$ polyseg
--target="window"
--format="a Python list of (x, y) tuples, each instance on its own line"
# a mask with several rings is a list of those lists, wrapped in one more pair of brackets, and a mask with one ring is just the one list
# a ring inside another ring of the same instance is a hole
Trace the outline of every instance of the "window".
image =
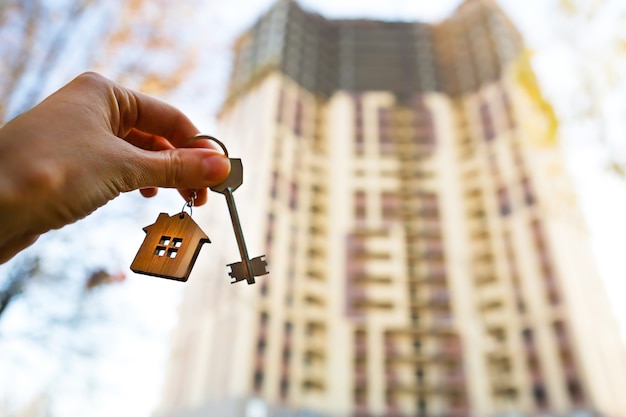
[(289, 362), (289, 361), (291, 357), (291, 351), (289, 348), (285, 348), (284, 350), (283, 348), (282, 356), (283, 360), (285, 363)]
[(503, 105), (505, 112), (507, 123), (507, 127), (510, 129), (514, 129), (516, 125), (515, 119), (514, 112), (510, 98), (506, 91), (503, 91), (501, 96)]
[(281, 380), (280, 385), (280, 392), (281, 396), (283, 399), (287, 397), (289, 389), (289, 380), (283, 377)]
[(522, 186), (525, 203), (529, 206), (533, 205), (535, 201), (534, 195), (531, 188), (529, 179), (527, 178), (523, 178), (522, 181)]
[(418, 368), (416, 372), (416, 375), (418, 382), (423, 383), (424, 381), (425, 373), (423, 369), (422, 368)]
[(301, 99), (297, 99), (296, 104), (295, 118), (294, 125), (294, 133), (299, 136), (302, 132), (303, 118), (304, 120), (303, 113), (303, 105)]
[[(420, 352), (422, 348), (422, 342), (419, 340), (414, 340), (413, 343), (413, 347), (415, 352)], [(417, 319), (418, 317), (416, 316), (415, 318)]]
[(484, 136), (487, 141), (492, 141), (495, 137), (495, 131), (493, 122), (492, 117), (490, 113), (490, 110), (487, 103), (482, 103), (480, 107), (480, 117), (483, 130)]
[(418, 404), (418, 411), (420, 416), (426, 416), (427, 414), (427, 404), (425, 400), (423, 399), (419, 399)]
[(257, 350), (258, 354), (263, 355), (265, 351), (266, 347), (266, 343), (265, 339), (259, 339), (257, 345)]
[(285, 103), (285, 98), (286, 94), (284, 89), (281, 88), (279, 96), (278, 106), (277, 109), (276, 118), (278, 123), (282, 123), (283, 114)]
[(534, 342), (533, 333), (531, 329), (524, 329), (522, 333), (523, 339), (526, 345), (529, 346), (534, 344)]
[(176, 238), (172, 239), (172, 237), (163, 235), (160, 239), (153, 254), (159, 257), (166, 257), (172, 259), (176, 258), (179, 249), (182, 245), (183, 239), (181, 238)]
[(357, 191), (354, 196), (355, 200), (354, 205), (355, 203), (355, 216), (357, 220), (364, 220), (366, 216), (366, 195), (364, 191)]
[(274, 171), (272, 174), (271, 192), (272, 198), (276, 199), (278, 194), (279, 177), (278, 172)]
[(385, 397), (387, 406), (391, 408), (393, 408), (397, 405), (395, 396), (393, 392), (389, 390), (388, 389), (385, 393)]
[(567, 390), (571, 400), (574, 404), (579, 404), (584, 402), (584, 398), (581, 386), (578, 380), (571, 379), (567, 381)]
[(269, 320), (269, 316), (267, 312), (262, 312), (260, 318), (260, 323), (262, 327), (267, 326)]
[(262, 371), (258, 370), (254, 373), (254, 387), (256, 391), (260, 391), (262, 387), (263, 383), (264, 376)]
[(297, 208), (298, 190), (298, 185), (292, 181), (290, 189), (289, 203), (290, 209), (294, 210)]
[(390, 113), (389, 109), (385, 108), (378, 108), (379, 130), (379, 139), (380, 151), (382, 155), (388, 154), (392, 154), (394, 150), (392, 134), (390, 119)]
[(399, 216), (400, 206), (401, 206), (399, 197), (396, 193), (392, 192), (383, 192), (381, 196), (382, 208), (382, 216), (385, 221), (390, 221), (397, 220)]
[(358, 154), (363, 154), (365, 146), (364, 140), (363, 117), (363, 108), (362, 103), (360, 97), (355, 97), (355, 117), (354, 121), (355, 137), (355, 152)]
[(424, 145), (435, 145), (435, 132), (433, 116), (429, 110), (425, 108), (419, 108), (419, 107), (415, 109), (414, 117), (415, 121), (415, 142)]
[(507, 189), (503, 187), (498, 189), (497, 194), (498, 201), (499, 211), (502, 216), (508, 216), (511, 212), (511, 207), (510, 200), (508, 194)]
[(533, 387), (533, 394), (537, 407), (542, 409), (547, 407), (547, 396), (545, 390), (545, 388), (541, 385), (538, 384)]

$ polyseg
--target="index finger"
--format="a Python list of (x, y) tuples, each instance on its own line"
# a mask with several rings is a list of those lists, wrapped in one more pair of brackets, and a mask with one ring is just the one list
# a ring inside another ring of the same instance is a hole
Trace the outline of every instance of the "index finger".
[(125, 133), (135, 129), (150, 134), (160, 136), (166, 139), (176, 148), (186, 147), (189, 138), (195, 136), (199, 131), (186, 115), (175, 107), (142, 93), (127, 89), (114, 83), (114, 93), (118, 104), (120, 115), (120, 130)]

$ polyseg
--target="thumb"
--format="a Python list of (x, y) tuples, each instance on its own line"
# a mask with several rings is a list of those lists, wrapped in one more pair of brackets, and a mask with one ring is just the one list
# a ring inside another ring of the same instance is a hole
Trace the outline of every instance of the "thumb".
[(136, 160), (135, 169), (139, 168), (140, 172), (135, 172), (137, 183), (133, 184), (133, 188), (157, 187), (184, 189), (202, 189), (216, 185), (224, 181), (230, 172), (230, 161), (225, 155), (215, 149), (197, 148), (178, 148), (154, 152), (141, 150), (141, 157)]

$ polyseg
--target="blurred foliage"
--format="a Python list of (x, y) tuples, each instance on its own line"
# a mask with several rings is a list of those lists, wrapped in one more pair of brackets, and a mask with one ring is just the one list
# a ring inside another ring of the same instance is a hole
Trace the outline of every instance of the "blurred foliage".
[[(96, 68), (126, 85), (154, 94), (163, 95), (177, 88), (194, 65), (193, 61), (195, 46), (190, 38), (184, 38), (175, 23), (188, 18), (193, 11), (194, 1), (181, 2), (175, 8), (168, 0), (59, 0), (54, 2), (43, 0), (6, 0), (0, 4), (0, 38), (4, 39), (0, 47), (0, 102), (0, 123), (29, 109), (59, 85), (55, 78), (63, 77), (62, 84), (78, 73), (91, 68)], [(7, 294), (13, 291), (21, 292), (24, 286), (19, 282), (28, 280), (31, 275), (19, 265), (14, 270), (15, 275), (5, 290), (0, 290), (0, 299), (5, 301), (1, 314), (13, 297)]]
[(607, 169), (626, 180), (626, 159), (623, 133), (624, 125), (618, 130), (611, 129), (609, 119), (614, 107), (619, 104), (623, 112), (626, 108), (626, 102), (623, 97), (626, 90), (626, 3), (621, 0), (554, 0), (557, 10), (552, 28), (558, 40), (568, 48), (574, 64), (570, 69), (580, 83), (574, 94), (580, 94), (580, 97), (571, 96), (567, 108), (560, 115), (561, 120), (571, 125), (579, 126), (586, 124), (593, 127), (596, 136), (606, 149)]
[(34, 257), (30, 257), (15, 265), (15, 267), (9, 272), (5, 283), (4, 288), (0, 289), (0, 318), (11, 302), (15, 300), (24, 290), (25, 283), (29, 280), (24, 277), (33, 277), (39, 274), (40, 270), (40, 258), (36, 256)]
[(196, 65), (194, 58), (198, 45), (189, 28), (181, 28), (179, 22), (190, 21), (198, 0), (189, 0), (173, 3), (167, 0), (58, 0), (53, 2), (45, 0), (6, 0), (0, 4), (0, 37), (3, 41), (0, 50), (0, 117), (1, 123), (29, 109), (53, 90), (68, 81), (79, 72), (89, 69), (99, 70), (122, 84), (153, 94), (163, 95), (177, 88)]
[(528, 97), (539, 111), (541, 112), (547, 121), (547, 126), (541, 126), (526, 124), (523, 127), (526, 131), (525, 137), (531, 138), (531, 140), (537, 144), (546, 145), (552, 145), (557, 142), (558, 122), (557, 117), (551, 104), (546, 101), (540, 88), (534, 71), (531, 66), (531, 53), (528, 51), (524, 51), (513, 64), (517, 81), (524, 90)]
[[(61, 386), (52, 380), (88, 380), (90, 388), (80, 394), (87, 404), (99, 377), (88, 366), (107, 353), (113, 335), (128, 332), (140, 337), (140, 322), (128, 317), (121, 318), (115, 309), (118, 284), (125, 282), (125, 274), (119, 272), (122, 246), (102, 237), (141, 229), (136, 220), (147, 207), (143, 198), (136, 196), (129, 206), (100, 211), (67, 229), (46, 234), (40, 241), (5, 265), (0, 265), (0, 354), (0, 384), (10, 391), (0, 392), (0, 416), (24, 408), (17, 400), (10, 410), (3, 405), (17, 388), (7, 381), (37, 375), (30, 384), (34, 397), (26, 402), (39, 402), (44, 397), (45, 416), (60, 415), (55, 404), (64, 398)], [(94, 69), (129, 87), (163, 97), (176, 91), (196, 67), (195, 57), (200, 39), (193, 34), (192, 27), (181, 27), (180, 22), (191, 20), (200, 0), (177, 1), (161, 0), (0, 0), (0, 125), (28, 109), (81, 72)], [(46, 362), (48, 370), (36, 370), (37, 360)]]
[(198, 1), (188, 0), (174, 4), (168, 0), (131, 0), (122, 2), (122, 7), (103, 43), (103, 51), (94, 62), (94, 67), (110, 74), (117, 82), (154, 95), (163, 95), (177, 88), (191, 73), (196, 66), (196, 39), (189, 36), (190, 28), (182, 29), (179, 22), (191, 21)]

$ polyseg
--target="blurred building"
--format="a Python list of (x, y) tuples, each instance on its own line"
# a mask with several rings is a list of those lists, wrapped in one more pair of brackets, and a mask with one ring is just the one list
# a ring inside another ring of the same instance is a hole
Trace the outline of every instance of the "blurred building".
[(182, 308), (158, 416), (484, 416), (589, 415), (626, 416), (626, 366), (622, 343), (591, 257), (585, 230), (556, 140), (556, 122), (550, 106), (542, 99), (519, 34), (493, 0), (466, 0), (448, 19), (436, 24), (358, 20), (330, 20), (304, 10), (293, 1), (280, 0), (235, 44), (235, 58), (228, 98), (221, 113), (221, 137), (244, 162), (245, 181), (237, 196), (252, 257), (266, 251), (271, 273), (254, 286), (228, 285), (225, 264), (238, 261), (229, 220), (222, 218), (223, 229), (208, 231), (214, 242), (205, 252), (220, 253), (195, 271)]

